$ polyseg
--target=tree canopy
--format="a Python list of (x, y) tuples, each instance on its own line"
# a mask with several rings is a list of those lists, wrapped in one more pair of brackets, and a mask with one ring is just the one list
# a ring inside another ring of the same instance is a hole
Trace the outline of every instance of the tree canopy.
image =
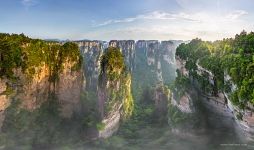
[(231, 78), (232, 82), (237, 85), (237, 89), (231, 92), (231, 101), (235, 104), (243, 108), (248, 107), (248, 103), (254, 104), (254, 33), (252, 32), (248, 33), (244, 31), (240, 32), (242, 33), (236, 35), (234, 39), (233, 38), (225, 39), (218, 41), (212, 42), (208, 42), (197, 39), (192, 40), (189, 44), (182, 44), (177, 48), (176, 52), (176, 56), (181, 59), (186, 61), (186, 68), (190, 71), (190, 75), (195, 77), (197, 68), (197, 63), (204, 68), (212, 72), (214, 76), (216, 90), (225, 90), (228, 84), (224, 80), (224, 75), (228, 74)]

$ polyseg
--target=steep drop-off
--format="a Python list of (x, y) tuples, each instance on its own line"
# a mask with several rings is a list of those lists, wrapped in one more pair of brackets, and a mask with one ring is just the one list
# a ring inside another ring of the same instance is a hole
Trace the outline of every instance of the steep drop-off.
[[(31, 39), (23, 35), (17, 35), (1, 34), (0, 43), (0, 82), (0, 96), (1, 106), (0, 125), (2, 129), (1, 137), (11, 140), (11, 136), (20, 136), (23, 134), (38, 130), (37, 127), (43, 132), (42, 124), (38, 123), (38, 119), (44, 118), (45, 126), (47, 129), (50, 124), (49, 122), (54, 123), (54, 119), (50, 121), (50, 116), (59, 116), (59, 118), (65, 118), (69, 119), (73, 117), (74, 113), (78, 113), (80, 110), (80, 96), (84, 80), (81, 68), (82, 57), (81, 57), (78, 46), (72, 43), (67, 43), (63, 44), (47, 42), (40, 40)], [(4, 146), (10, 146), (7, 141)], [(49, 113), (44, 116), (41, 113)], [(30, 136), (26, 138), (34, 138), (36, 137)]]
[(99, 111), (101, 122), (103, 128), (99, 130), (99, 137), (105, 138), (111, 136), (115, 132), (116, 132), (119, 126), (120, 121), (121, 117), (123, 119), (129, 117), (132, 113), (134, 105), (133, 104), (133, 100), (131, 90), (131, 77), (126, 68), (122, 54), (118, 48), (109, 47), (103, 55), (101, 61), (101, 72), (99, 78), (98, 101)]
[(86, 82), (86, 90), (89, 90), (96, 91), (98, 83), (98, 78), (100, 71), (100, 58), (102, 55), (105, 48), (106, 48), (105, 43), (106, 42), (98, 41), (78, 41), (74, 43), (77, 43), (79, 46), (80, 52), (84, 59), (83, 64), (83, 69), (85, 74)]
[[(223, 41), (209, 42), (205, 42), (198, 39), (193, 39), (190, 43), (181, 45), (177, 48), (176, 55), (178, 70), (178, 74), (177, 81), (183, 85), (189, 83), (200, 93), (202, 101), (207, 107), (209, 109), (221, 115), (227, 116), (229, 118), (234, 118), (237, 124), (244, 132), (250, 140), (253, 140), (254, 131), (253, 104), (253, 59), (252, 57), (253, 51), (250, 47), (253, 37), (253, 33), (242, 32), (240, 35), (236, 35), (234, 39), (224, 39)], [(186, 92), (185, 88), (182, 92)]]
[[(23, 35), (15, 35), (1, 34), (0, 43), (0, 124), (2, 131), (0, 137), (0, 144), (7, 149), (15, 149), (16, 145), (33, 148), (41, 148), (48, 149), (54, 146), (70, 143), (81, 139), (88, 140), (92, 140), (100, 138), (107, 138), (115, 134), (125, 133), (129, 134), (125, 127), (131, 124), (142, 127), (148, 122), (167, 124), (167, 119), (168, 107), (170, 103), (170, 91), (167, 86), (174, 80), (175, 73), (169, 70), (174, 69), (174, 54), (176, 43), (169, 41), (160, 42), (158, 41), (110, 41), (109, 43), (101, 41), (50, 42), (41, 40), (31, 39)], [(139, 129), (136, 127), (133, 133)], [(25, 136), (25, 138), (15, 138)]]

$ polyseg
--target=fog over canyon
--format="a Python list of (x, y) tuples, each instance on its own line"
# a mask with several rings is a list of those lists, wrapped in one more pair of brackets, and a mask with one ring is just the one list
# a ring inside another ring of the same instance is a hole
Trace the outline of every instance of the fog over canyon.
[[(233, 39), (226, 39), (222, 41), (210, 42), (205, 42), (199, 39), (188, 41), (173, 40), (169, 41), (145, 40), (128, 40), (94, 41), (85, 40), (75, 41), (49, 41), (32, 39), (22, 34), (0, 34), (0, 133), (0, 149), (120, 149), (152, 149), (175, 149), (179, 150), (228, 149), (253, 149), (254, 130), (253, 101), (253, 95), (247, 93), (253, 91), (253, 49), (250, 45), (253, 33), (242, 32)], [(245, 61), (240, 67), (241, 61)]]

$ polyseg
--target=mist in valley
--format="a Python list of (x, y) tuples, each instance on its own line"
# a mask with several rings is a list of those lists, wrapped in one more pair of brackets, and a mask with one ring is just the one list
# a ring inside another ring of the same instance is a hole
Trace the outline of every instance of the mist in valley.
[(250, 150), (254, 149), (254, 34), (253, 30), (254, 18), (254, 2), (250, 0), (133, 0), (124, 1), (110, 0), (98, 1), (78, 0), (74, 1), (64, 0), (45, 1), (41, 0), (16, 0), (14, 1), (0, 1), (0, 150)]

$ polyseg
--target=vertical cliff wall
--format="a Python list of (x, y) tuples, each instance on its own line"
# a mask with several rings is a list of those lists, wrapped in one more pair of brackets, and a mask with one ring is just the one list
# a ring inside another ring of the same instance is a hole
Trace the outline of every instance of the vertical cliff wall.
[[(81, 64), (82, 58), (79, 51), (78, 46), (73, 43), (67, 43), (63, 44), (57, 43), (48, 43), (44, 41), (30, 39), (21, 35), (4, 35), (6, 40), (0, 42), (0, 48), (6, 50), (0, 55), (10, 55), (10, 57), (5, 57), (6, 61), (1, 61), (0, 73), (1, 71), (0, 82), (0, 96), (1, 102), (0, 107), (1, 111), (0, 126), (5, 122), (5, 118), (7, 114), (6, 110), (10, 107), (15, 107), (17, 115), (23, 111), (20, 110), (23, 110), (31, 113), (39, 109), (41, 105), (52, 99), (58, 103), (61, 118), (71, 118), (74, 112), (79, 110), (80, 94), (84, 80), (81, 68)], [(14, 55), (21, 55), (13, 60)], [(1, 44), (7, 42), (3, 48)], [(10, 67), (11, 63), (16, 64)], [(14, 118), (9, 118), (10, 119), (16, 119)], [(7, 41), (11, 40), (11, 42)]]
[(56, 94), (55, 92), (58, 102), (59, 100), (60, 105), (60, 109), (61, 115), (62, 116), (66, 118), (71, 118), (75, 112), (78, 113), (81, 111), (80, 99), (81, 93), (83, 90), (86, 82), (84, 77), (83, 74), (84, 73), (82, 69), (76, 71), (72, 71), (73, 63), (74, 62), (65, 62), (63, 71), (61, 72), (59, 76), (59, 80), (57, 83), (56, 90)]
[[(0, 68), (0, 96), (1, 100), (0, 109), (0, 125), (5, 124), (5, 128), (19, 117), (25, 115), (32, 115), (31, 120), (40, 118), (41, 113), (49, 113), (46, 107), (50, 107), (49, 111), (59, 112), (59, 114), (62, 118), (73, 119), (73, 116), (79, 117), (80, 125), (84, 124), (84, 128), (90, 129), (95, 127), (98, 132), (98, 137), (107, 138), (117, 131), (120, 121), (129, 117), (132, 113), (134, 105), (131, 88), (140, 93), (140, 89), (150, 88), (154, 90), (154, 105), (158, 111), (158, 115), (161, 112), (165, 113), (167, 101), (167, 95), (163, 89), (163, 84), (169, 81), (162, 74), (173, 74), (167, 71), (168, 65), (172, 66), (172, 51), (174, 51), (174, 44), (170, 41), (160, 42), (155, 40), (149, 41), (140, 41), (136, 42), (132, 40), (116, 41), (111, 41), (108, 43), (101, 41), (88, 41), (88, 40), (63, 43), (52, 42), (47, 42), (40, 40), (25, 39), (24, 41), (17, 41), (18, 49), (18, 57), (20, 61), (10, 69), (6, 68)], [(4, 122), (7, 113), (9, 120)], [(52, 104), (47, 102), (53, 101), (57, 103)], [(2, 77), (2, 72), (8, 75)], [(9, 65), (7, 60), (4, 65)], [(18, 120), (23, 123), (22, 120)]]
[(156, 40), (140, 40), (136, 42), (135, 49), (136, 54), (135, 55), (135, 66), (136, 66), (132, 73), (133, 79), (133, 87), (138, 90), (133, 91), (135, 98), (137, 101), (141, 99), (142, 95), (142, 93), (146, 91), (155, 90), (155, 87), (163, 85), (169, 85), (173, 81), (175, 77), (174, 68), (174, 53), (176, 45), (173, 41), (164, 41), (160, 42)]
[(4, 79), (1, 79), (0, 77), (0, 130), (2, 126), (5, 118), (5, 111), (7, 107), (11, 104), (11, 100), (10, 97), (12, 93), (9, 90), (7, 83), (8, 80)]
[[(234, 118), (238, 126), (243, 130), (246, 135), (246, 137), (252, 140), (254, 139), (254, 131), (253, 127), (254, 123), (253, 110), (254, 112), (252, 101), (250, 100), (251, 96), (246, 93), (252, 93), (252, 80), (249, 80), (252, 76), (249, 71), (252, 65), (252, 58), (248, 57), (249, 53), (248, 48), (245, 47), (247, 41), (245, 41), (247, 35), (253, 38), (253, 34), (242, 33), (239, 37), (238, 34), (235, 39), (226, 39), (222, 41), (218, 41), (213, 43), (205, 42), (201, 40), (197, 39), (192, 40), (189, 44), (182, 44), (177, 48), (176, 55), (178, 71), (178, 76), (176, 80), (179, 86), (178, 91), (186, 92), (188, 89), (182, 88), (186, 81), (189, 82), (189, 87), (200, 93), (201, 102), (210, 110), (221, 115), (223, 115), (229, 118)], [(245, 66), (249, 66), (249, 68)]]
[(172, 70), (174, 70), (174, 63), (175, 61), (174, 56), (174, 52), (176, 48), (176, 44), (174, 42), (170, 41), (163, 41), (160, 43), (159, 41), (153, 40), (147, 41), (141, 40), (136, 42), (136, 52), (138, 56), (136, 59), (140, 59), (136, 61), (146, 61), (146, 66), (147, 64), (150, 69), (147, 71), (151, 71), (156, 74), (152, 76), (156, 76), (156, 82), (163, 82), (167, 84), (174, 79), (174, 74)]
[(133, 101), (131, 91), (131, 77), (126, 69), (123, 56), (118, 48), (109, 47), (103, 55), (101, 62), (101, 72), (99, 77), (98, 98), (98, 106), (100, 117), (100, 125), (104, 128), (98, 128), (99, 131), (98, 136), (101, 138), (105, 138), (110, 136), (118, 130), (120, 119), (123, 119), (131, 115), (133, 108)]
[(116, 41), (118, 40), (113, 40), (109, 42), (109, 46), (114, 47), (115, 47), (119, 48), (122, 53), (124, 57), (125, 62), (128, 69), (131, 71), (134, 69), (135, 65), (135, 41), (131, 40), (122, 40)]
[(106, 47), (104, 43), (106, 42), (98, 41), (90, 41), (84, 40), (86, 41), (82, 41), (76, 42), (79, 46), (81, 53), (84, 59), (83, 64), (86, 81), (86, 88), (87, 90), (91, 89), (92, 90), (96, 90), (97, 88), (98, 78), (100, 70), (100, 57), (102, 56), (103, 52)]
[(32, 112), (40, 108), (43, 103), (48, 101), (53, 94), (54, 96), (54, 100), (58, 102), (59, 106), (60, 116), (67, 118), (71, 118), (74, 112), (78, 112), (80, 104), (80, 93), (82, 89), (82, 85), (83, 79), (81, 71), (71, 71), (72, 63), (65, 62), (63, 66), (63, 71), (59, 75), (59, 80), (56, 82), (50, 82), (49, 79), (48, 68), (45, 66), (41, 67), (39, 72), (35, 73), (34, 78), (28, 77), (22, 73), (20, 69), (14, 72), (16, 76), (21, 78), (14, 83), (12, 81), (5, 79), (1, 79), (1, 90), (2, 88), (0, 99), (1, 97), (1, 127), (5, 117), (5, 110), (10, 106), (11, 106), (13, 101), (19, 101), (19, 105), (17, 109), (23, 109)]

